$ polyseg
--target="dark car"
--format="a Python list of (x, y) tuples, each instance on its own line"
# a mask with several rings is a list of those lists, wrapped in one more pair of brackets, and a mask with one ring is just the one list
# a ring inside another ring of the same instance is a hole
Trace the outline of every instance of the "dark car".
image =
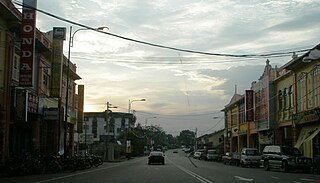
[(149, 156), (148, 158), (148, 162), (149, 166), (151, 164), (160, 164), (164, 165), (165, 163), (165, 158), (163, 152), (159, 151), (152, 151)]
[(302, 156), (302, 154), (297, 148), (282, 146), (278, 146), (274, 145), (272, 146), (266, 146), (264, 149), (262, 153), (261, 160), (263, 164), (265, 170), (270, 170), (270, 168), (276, 168), (284, 170), (285, 172), (292, 171), (297, 171), (295, 170), (302, 171), (307, 173), (311, 172), (313, 163), (312, 164), (312, 159), (307, 157)]

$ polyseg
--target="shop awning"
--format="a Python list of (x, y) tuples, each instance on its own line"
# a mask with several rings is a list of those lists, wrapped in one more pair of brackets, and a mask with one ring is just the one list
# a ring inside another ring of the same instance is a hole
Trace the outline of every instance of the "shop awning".
[(295, 145), (296, 148), (300, 148), (300, 147), (304, 142), (312, 140), (320, 131), (320, 125), (315, 125), (317, 126), (307, 126), (302, 128), (299, 135), (298, 139)]

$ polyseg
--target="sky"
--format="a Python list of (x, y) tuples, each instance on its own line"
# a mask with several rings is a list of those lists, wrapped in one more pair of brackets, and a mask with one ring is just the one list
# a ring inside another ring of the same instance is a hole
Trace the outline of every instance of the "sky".
[[(100, 112), (106, 110), (106, 102), (118, 107), (111, 110), (115, 112), (128, 112), (129, 100), (137, 118), (137, 123), (144, 125), (159, 125), (168, 133), (178, 135), (180, 131), (187, 129), (197, 131), (198, 136), (210, 133), (224, 128), (224, 122), (222, 110), (230, 101), (235, 92), (242, 94), (251, 87), (251, 83), (258, 80), (262, 74), (267, 58), (273, 67), (280, 67), (289, 61), (291, 56), (277, 57), (239, 58), (191, 53), (156, 47), (131, 41), (89, 30), (82, 30), (74, 34), (73, 45), (71, 49), (71, 62), (77, 65), (77, 72), (83, 78), (76, 83), (85, 85), (85, 112)], [(176, 48), (203, 52), (239, 55), (295, 51), (312, 48), (319, 43), (320, 21), (320, 0), (284, 0), (280, 1), (240, 0), (127, 0), (54, 0), (38, 0), (37, 8), (63, 18), (92, 28), (107, 27), (103, 31), (135, 40)], [(67, 36), (72, 25), (72, 32), (82, 28), (38, 12), (36, 26), (43, 32), (51, 31), (53, 27), (67, 27)], [(68, 45), (69, 35), (64, 44), (64, 54), (68, 55)], [(141, 99), (146, 99), (146, 101), (137, 101)]]

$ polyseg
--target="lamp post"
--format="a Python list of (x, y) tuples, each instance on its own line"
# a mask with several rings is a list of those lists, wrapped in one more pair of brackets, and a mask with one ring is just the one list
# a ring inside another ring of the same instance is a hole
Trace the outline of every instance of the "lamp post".
[(154, 118), (158, 118), (155, 116), (151, 117), (146, 117), (145, 120), (145, 129), (147, 127), (147, 123), (148, 119)]
[(144, 99), (139, 99), (131, 100), (129, 99), (128, 113), (131, 113), (131, 106), (133, 102), (138, 101), (146, 101), (146, 99), (142, 98)]
[[(77, 29), (72, 35), (72, 26), (70, 26), (70, 33), (69, 37), (68, 54), (67, 67), (66, 82), (66, 92), (65, 105), (64, 128), (65, 126), (64, 137), (64, 157), (68, 156), (67, 155), (67, 143), (68, 137), (67, 139), (68, 129), (68, 121), (67, 123), (68, 117), (68, 105), (69, 89), (69, 85), (70, 71), (69, 73), (70, 65), (71, 48), (73, 45), (73, 39), (76, 33), (81, 30), (88, 30), (90, 29), (83, 28)], [(95, 29), (98, 30), (102, 30), (105, 28), (109, 28), (107, 27), (99, 27)], [(85, 136), (85, 140), (86, 142), (86, 138)]]
[(106, 118), (106, 131), (108, 134), (109, 130), (109, 123), (108, 121), (109, 115), (108, 116), (109, 108), (116, 108), (118, 107), (114, 106), (108, 102), (107, 103)]

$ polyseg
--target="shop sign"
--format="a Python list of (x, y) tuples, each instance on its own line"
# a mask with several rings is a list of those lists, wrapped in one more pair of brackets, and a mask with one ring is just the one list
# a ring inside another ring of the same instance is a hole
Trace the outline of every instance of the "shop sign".
[(296, 114), (293, 115), (293, 120), (295, 124), (299, 124), (309, 122), (316, 121), (320, 119), (320, 108), (315, 108), (317, 109), (310, 110)]
[(33, 113), (37, 113), (39, 98), (38, 100), (38, 96), (37, 96), (32, 93), (28, 93), (28, 112)]
[(48, 108), (50, 109), (45, 109), (43, 115), (44, 120), (58, 120), (59, 118), (59, 109), (57, 108)]
[(249, 122), (254, 120), (253, 117), (254, 119), (253, 106), (253, 90), (246, 90), (245, 93), (245, 105), (246, 117), (246, 121)]
[[(19, 85), (21, 86), (25, 86), (29, 87), (33, 86), (33, 70), (34, 56), (35, 44), (35, 40), (36, 26), (35, 28), (36, 20), (36, 10), (24, 7), (23, 6), (22, 15), (22, 20), (21, 41), (21, 63), (20, 72)], [(28, 5), (29, 6), (36, 7), (38, 1), (34, 0), (24, 0), (24, 4)]]

